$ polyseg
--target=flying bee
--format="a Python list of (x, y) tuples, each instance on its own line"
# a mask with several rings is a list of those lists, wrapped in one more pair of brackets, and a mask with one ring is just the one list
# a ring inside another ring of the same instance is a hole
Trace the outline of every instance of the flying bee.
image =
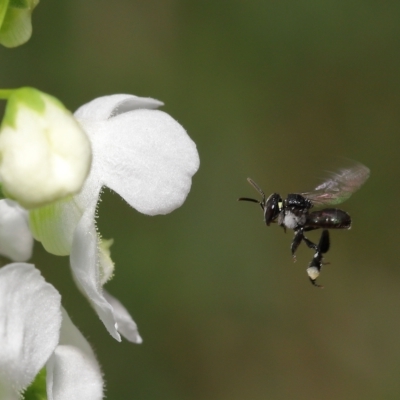
[[(292, 255), (295, 261), (295, 251), (303, 240), (309, 248), (315, 249), (315, 256), (307, 271), (311, 281), (315, 285), (315, 271), (319, 273), (322, 262), (322, 255), (329, 250), (329, 234), (324, 232), (328, 229), (351, 229), (351, 216), (344, 211), (337, 208), (327, 208), (317, 211), (310, 211), (312, 207), (333, 206), (345, 201), (364, 184), (370, 174), (370, 170), (364, 165), (358, 163), (348, 168), (341, 169), (337, 172), (331, 174), (329, 178), (310, 192), (288, 194), (287, 198), (283, 200), (279, 193), (273, 193), (267, 198), (262, 190), (250, 177), (246, 180), (261, 194), (261, 200), (244, 197), (237, 199), (241, 201), (248, 201), (258, 203), (263, 210), (265, 223), (268, 227), (272, 223), (276, 223), (284, 229), (294, 229), (294, 236), (291, 246)], [(324, 229), (318, 246), (309, 240), (303, 232), (320, 229)], [(315, 269), (313, 264), (314, 258), (319, 267)]]

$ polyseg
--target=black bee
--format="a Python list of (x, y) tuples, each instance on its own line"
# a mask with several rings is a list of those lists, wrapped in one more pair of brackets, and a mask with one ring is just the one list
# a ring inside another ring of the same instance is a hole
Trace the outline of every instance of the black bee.
[[(351, 229), (351, 218), (349, 214), (342, 210), (335, 208), (327, 208), (317, 211), (310, 211), (311, 207), (331, 206), (339, 204), (348, 199), (354, 192), (358, 190), (369, 177), (370, 171), (367, 167), (361, 164), (356, 164), (349, 168), (342, 169), (332, 175), (324, 182), (318, 186), (311, 192), (289, 194), (285, 200), (277, 193), (273, 193), (267, 198), (262, 190), (252, 179), (248, 178), (248, 182), (261, 194), (261, 201), (250, 198), (239, 198), (238, 201), (247, 201), (259, 203), (264, 213), (264, 221), (268, 227), (271, 223), (277, 223), (285, 229), (293, 229), (295, 234), (291, 246), (292, 255), (295, 259), (295, 251), (303, 240), (309, 248), (315, 249), (315, 255), (307, 271), (311, 281), (317, 286), (315, 280), (319, 273), (322, 263), (322, 255), (329, 250), (329, 233), (326, 229)], [(309, 240), (303, 233), (320, 228), (324, 229), (318, 245)]]

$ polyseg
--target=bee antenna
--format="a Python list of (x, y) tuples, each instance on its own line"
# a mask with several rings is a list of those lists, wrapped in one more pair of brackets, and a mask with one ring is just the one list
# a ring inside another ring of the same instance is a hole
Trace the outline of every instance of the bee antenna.
[(239, 198), (238, 201), (247, 201), (254, 202), (260, 204), (261, 204), (261, 202), (255, 199), (250, 198), (246, 198), (242, 197), (243, 198)]
[(265, 197), (266, 197), (263, 191), (251, 178), (247, 178), (247, 180), (261, 195), (263, 199), (263, 201), (265, 201)]
[(247, 178), (247, 181), (259, 192), (262, 197), (262, 200), (260, 201), (255, 199), (244, 197), (238, 199), (238, 201), (248, 201), (256, 203), (258, 203), (264, 211), (264, 208), (266, 200), (266, 199), (265, 195), (261, 188), (250, 178)]

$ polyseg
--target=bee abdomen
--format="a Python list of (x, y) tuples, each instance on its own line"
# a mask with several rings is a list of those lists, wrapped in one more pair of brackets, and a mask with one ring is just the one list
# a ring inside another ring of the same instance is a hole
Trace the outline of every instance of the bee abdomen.
[(312, 212), (308, 214), (307, 219), (306, 225), (314, 228), (337, 229), (350, 229), (351, 225), (351, 218), (349, 214), (339, 209), (332, 208), (330, 209), (325, 209), (318, 211)]

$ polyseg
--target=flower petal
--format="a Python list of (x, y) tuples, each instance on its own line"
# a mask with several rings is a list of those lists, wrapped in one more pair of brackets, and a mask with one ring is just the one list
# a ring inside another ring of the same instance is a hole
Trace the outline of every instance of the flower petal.
[(28, 225), (28, 216), (27, 211), (22, 208), (14, 201), (6, 199), (2, 199), (0, 202), (0, 254), (1, 254), (15, 261), (25, 261), (31, 258), (33, 246), (33, 238)]
[(100, 243), (94, 224), (94, 211), (89, 209), (84, 214), (78, 225), (74, 236), (70, 259), (72, 272), (78, 287), (81, 291), (88, 299), (109, 332), (116, 340), (121, 341), (120, 333), (128, 340), (135, 343), (143, 342), (137, 330), (137, 326), (128, 312), (118, 300), (103, 290), (101, 280), (100, 260), (98, 259), (103, 256), (98, 250)]
[(199, 166), (199, 158), (195, 144), (186, 133), (182, 126), (167, 114), (161, 111), (142, 109), (121, 114), (112, 118), (101, 125), (97, 124), (95, 133), (90, 133), (90, 127), (84, 127), (87, 131), (92, 142), (94, 155), (93, 166), (93, 171), (104, 184), (118, 193), (133, 207), (139, 211), (149, 215), (166, 214), (181, 206), (190, 190), (192, 176), (197, 170)]
[(62, 309), (63, 318), (61, 327), (60, 342), (47, 364), (47, 394), (49, 400), (65, 400), (76, 399), (95, 400), (103, 398), (103, 381), (100, 369), (93, 351), (86, 340), (72, 322), (64, 309)]
[(110, 304), (112, 307), (114, 312), (114, 316), (118, 325), (118, 330), (128, 341), (139, 344), (142, 343), (142, 339), (139, 334), (137, 326), (128, 312), (121, 302), (111, 295), (106, 291), (104, 291), (103, 294), (105, 298)]
[(116, 94), (114, 95), (104, 96), (95, 99), (79, 108), (74, 114), (77, 119), (84, 122), (93, 121), (104, 121), (112, 117), (128, 111), (131, 111), (137, 109), (154, 109), (164, 105), (164, 103), (155, 99), (149, 98), (144, 98), (132, 95), (124, 94)]
[(60, 310), (61, 298), (59, 294), (53, 286), (45, 282), (39, 271), (32, 264), (18, 263), (12, 263), (0, 269), (0, 385), (7, 383), (17, 390), (22, 390), (26, 388), (45, 364), (54, 350), (58, 343), (61, 323), (61, 314)]
[(113, 309), (103, 296), (98, 263), (97, 252), (98, 239), (94, 221), (94, 209), (88, 208), (84, 213), (75, 231), (70, 257), (72, 273), (78, 287), (81, 291), (88, 299), (109, 332), (116, 340), (121, 341), (120, 335), (117, 330), (117, 325), (113, 313)]
[(19, 400), (21, 399), (21, 395), (17, 392), (15, 390), (10, 383), (10, 382), (5, 381), (7, 382), (2, 381), (2, 378), (0, 378), (0, 399), (13, 400)]

